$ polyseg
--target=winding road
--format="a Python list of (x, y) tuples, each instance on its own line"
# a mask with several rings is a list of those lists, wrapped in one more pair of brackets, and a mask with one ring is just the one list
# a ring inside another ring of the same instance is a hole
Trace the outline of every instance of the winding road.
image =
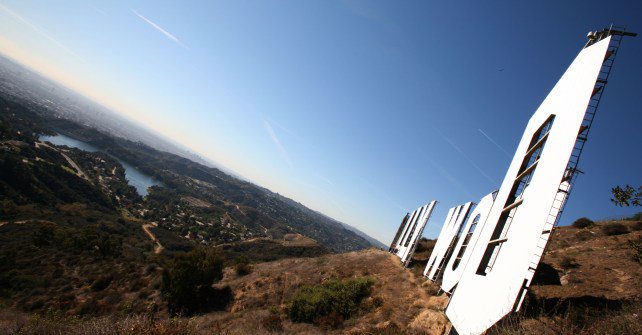
[(156, 254), (160, 254), (163, 250), (164, 248), (160, 242), (156, 237), (151, 231), (150, 228), (155, 226), (152, 224), (147, 223), (149, 224), (144, 224), (143, 223), (142, 228), (144, 231), (156, 245), (154, 252)]

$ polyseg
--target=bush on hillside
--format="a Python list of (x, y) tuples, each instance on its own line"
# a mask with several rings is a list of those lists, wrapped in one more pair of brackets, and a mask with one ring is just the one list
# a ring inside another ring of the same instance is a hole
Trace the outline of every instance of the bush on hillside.
[(627, 218), (624, 220), (635, 221), (642, 221), (642, 212), (639, 212)]
[(296, 292), (289, 303), (288, 314), (289, 318), (294, 322), (305, 322), (335, 328), (341, 325), (344, 320), (349, 318), (357, 311), (362, 300), (370, 294), (371, 288), (374, 283), (373, 279), (363, 277), (343, 280), (335, 280), (316, 286), (304, 286)]
[(624, 225), (620, 223), (610, 223), (608, 224), (607, 224), (602, 227), (602, 231), (605, 235), (609, 236), (625, 234), (629, 232), (628, 228)]
[(633, 252), (633, 260), (637, 262), (642, 265), (642, 236), (638, 236), (638, 238), (637, 239), (629, 240), (628, 243)]
[(211, 249), (198, 248), (187, 253), (179, 255), (164, 269), (161, 290), (164, 297), (167, 301), (170, 312), (174, 314), (182, 314), (189, 315), (197, 312), (225, 308), (231, 299), (232, 294), (230, 288), (216, 289), (211, 286), (223, 277), (223, 261), (215, 250)]
[(588, 218), (584, 217), (582, 217), (573, 222), (572, 226), (576, 228), (588, 228), (593, 226), (594, 224), (594, 222)]
[(240, 263), (235, 265), (235, 272), (239, 277), (247, 275), (251, 273), (251, 266), (247, 264), (243, 263)]
[(247, 257), (240, 257), (236, 259), (234, 268), (237, 275), (238, 276), (243, 276), (247, 275), (252, 272), (250, 271), (252, 270), (248, 260)]

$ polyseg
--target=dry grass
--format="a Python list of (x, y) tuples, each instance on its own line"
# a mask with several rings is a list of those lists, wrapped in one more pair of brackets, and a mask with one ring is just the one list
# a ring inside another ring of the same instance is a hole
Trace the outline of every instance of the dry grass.
[[(0, 334), (129, 334), (262, 334), (266, 333), (307, 334), (442, 334), (448, 324), (443, 311), (446, 301), (444, 296), (435, 296), (435, 287), (413, 273), (402, 268), (399, 258), (383, 251), (372, 249), (366, 251), (327, 255), (315, 258), (295, 258), (255, 264), (252, 272), (244, 276), (237, 276), (234, 267), (225, 268), (223, 280), (217, 285), (232, 287), (235, 297), (228, 310), (201, 315), (191, 319), (152, 319), (146, 316), (126, 316), (121, 314), (84, 320), (58, 317), (34, 317), (5, 310), (0, 313)], [(355, 315), (343, 323), (339, 329), (323, 329), (312, 324), (291, 322), (286, 316), (287, 303), (298, 289), (305, 285), (317, 285), (333, 279), (345, 279), (366, 276), (374, 279), (371, 295), (363, 301)]]
[(43, 335), (57, 335), (61, 334), (76, 335), (126, 335), (130, 334), (151, 335), (185, 335), (196, 334), (196, 322), (191, 319), (171, 319), (155, 320), (149, 317), (141, 315), (137, 316), (114, 316), (86, 319), (52, 316), (43, 317), (31, 316), (25, 314), (7, 310), (0, 310), (0, 334)]
[[(253, 264), (251, 273), (240, 277), (233, 267), (226, 268), (220, 286), (230, 286), (234, 293), (234, 300), (227, 310), (198, 316), (192, 319), (153, 320), (145, 316), (113, 316), (84, 320), (75, 319), (30, 317), (24, 314), (0, 311), (0, 333), (43, 334), (253, 334), (275, 333), (296, 334), (443, 334), (449, 324), (442, 310), (448, 301), (444, 295), (438, 296), (439, 287), (421, 278), (422, 261), (429, 248), (424, 248), (411, 270), (403, 269), (398, 258), (386, 252), (374, 249), (341, 254), (331, 254), (313, 258), (292, 258)], [(601, 230), (604, 223), (598, 222), (592, 228), (582, 228), (586, 236), (577, 236), (579, 229), (572, 227), (557, 228), (545, 260), (553, 275), (561, 277), (556, 283), (534, 285), (531, 290), (535, 298), (548, 301), (581, 300), (587, 297), (600, 301), (616, 301), (617, 307), (590, 305), (566, 307), (555, 312), (549, 310), (523, 315), (511, 316), (494, 327), (489, 334), (528, 335), (569, 334), (642, 334), (640, 318), (642, 311), (640, 304), (642, 268), (633, 258), (633, 250), (627, 241), (642, 237), (642, 232), (631, 228), (626, 235), (609, 236)], [(345, 321), (340, 329), (325, 329), (306, 323), (293, 323), (286, 316), (287, 303), (298, 289), (305, 285), (316, 285), (335, 279), (357, 278), (366, 276), (375, 280), (371, 296), (363, 301), (355, 316)], [(625, 226), (633, 226), (634, 222), (623, 222)], [(632, 302), (623, 305), (624, 300)]]
[[(492, 328), (489, 334), (524, 335), (547, 335), (560, 334), (564, 335), (605, 334), (642, 334), (642, 324), (640, 317), (642, 310), (642, 268), (634, 257), (635, 249), (628, 241), (642, 239), (642, 233), (634, 228), (638, 224), (632, 220), (618, 222), (596, 222), (588, 228), (559, 227), (555, 230), (549, 249), (543, 260), (546, 264), (550, 265), (549, 276), (557, 275), (559, 280), (533, 285), (530, 290), (530, 297), (536, 307), (527, 308), (529, 317), (522, 315), (513, 315), (502, 321)], [(617, 235), (612, 235), (612, 227), (617, 227)]]
[(343, 328), (326, 332), (312, 325), (303, 323), (293, 323), (283, 317), (283, 333), (301, 333), (305, 334), (332, 333), (338, 334), (372, 332), (397, 327), (409, 330), (415, 329), (426, 334), (441, 334), (447, 322), (442, 310), (445, 302), (444, 298), (430, 295), (435, 292), (431, 287), (422, 285), (424, 280), (403, 269), (398, 258), (380, 250), (371, 249), (364, 251), (330, 255), (307, 259), (288, 259), (265, 263), (256, 264), (252, 273), (243, 277), (236, 276), (232, 269), (227, 269), (221, 285), (229, 285), (236, 294), (229, 313), (214, 313), (199, 317), (199, 329), (228, 334), (242, 334), (266, 332), (261, 322), (275, 310), (283, 315), (288, 301), (297, 290), (304, 285), (316, 285), (332, 279), (341, 279), (367, 276), (375, 280), (371, 296), (363, 302), (360, 311), (352, 318), (345, 321)]
[(527, 318), (522, 315), (513, 315), (503, 320), (490, 329), (486, 334), (491, 335), (615, 335), (642, 334), (642, 323), (640, 317), (642, 310), (642, 305), (639, 301), (625, 305), (620, 309), (613, 310), (603, 309), (592, 309), (571, 307), (564, 314), (549, 316), (543, 315), (536, 317)]
[[(629, 230), (628, 234), (609, 236), (602, 227), (611, 226), (612, 222), (597, 222), (590, 228), (558, 227), (554, 232), (548, 251), (542, 261), (552, 266), (559, 273), (562, 285), (533, 285), (530, 290), (537, 296), (543, 298), (574, 298), (587, 296), (600, 297), (611, 300), (638, 300), (642, 298), (642, 267), (636, 262), (634, 257), (635, 251), (627, 241), (642, 238), (642, 231), (636, 231), (632, 228), (637, 223), (633, 221), (622, 221), (617, 223)], [(582, 235), (578, 236), (581, 231)]]

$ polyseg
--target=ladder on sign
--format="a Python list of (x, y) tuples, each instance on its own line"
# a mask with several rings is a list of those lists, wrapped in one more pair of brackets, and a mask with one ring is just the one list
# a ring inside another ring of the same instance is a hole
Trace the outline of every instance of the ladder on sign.
[[(596, 113), (599, 105), (618, 51), (624, 36), (636, 36), (636, 34), (627, 32), (625, 27), (612, 26), (597, 33), (596, 38), (593, 43), (609, 36), (612, 36), (593, 91), (590, 99), (568, 163), (562, 180), (559, 185), (557, 194), (552, 204), (534, 253), (531, 259), (525, 281), (524, 290), (528, 287), (543, 256), (547, 249), (551, 234), (558, 224), (571, 190), (579, 174), (582, 173), (578, 168), (580, 158)], [(521, 296), (515, 305), (514, 309), (518, 312), (525, 295), (521, 293)], [(589, 42), (587, 47), (593, 44)]]

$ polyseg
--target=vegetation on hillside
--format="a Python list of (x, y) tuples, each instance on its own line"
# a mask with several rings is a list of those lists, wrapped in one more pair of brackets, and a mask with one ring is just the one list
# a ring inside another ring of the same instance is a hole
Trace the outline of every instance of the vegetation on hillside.
[[(289, 257), (311, 256), (329, 253), (328, 249), (314, 242), (307, 245), (290, 245), (268, 238), (280, 238), (292, 232), (293, 228), (282, 223), (293, 210), (285, 208), (283, 212), (271, 207), (249, 207), (230, 202), (227, 186), (246, 185), (237, 189), (250, 199), (254, 193), (266, 194), (255, 186), (176, 156), (156, 151), (143, 145), (112, 137), (73, 122), (56, 118), (40, 107), (27, 102), (7, 99), (0, 93), (0, 237), (0, 306), (40, 316), (56, 310), (62, 317), (119, 315), (165, 315), (169, 312), (187, 314), (224, 307), (232, 296), (230, 289), (210, 287), (221, 277), (221, 268), (244, 254), (250, 263)], [(103, 146), (114, 145), (114, 153), (140, 163), (141, 169), (162, 179), (164, 187), (152, 187), (148, 196), (143, 199), (127, 181), (124, 168), (114, 156), (99, 152), (92, 152), (41, 142), (38, 134), (52, 135), (62, 130), (71, 132), (94, 145)], [(330, 227), (325, 230), (308, 225), (313, 230), (337, 237), (325, 241), (339, 249), (364, 247), (364, 240), (340, 233)], [(173, 172), (167, 168), (205, 178), (217, 185)], [(231, 242), (204, 251), (196, 246)], [(204, 254), (209, 263), (194, 263)], [(265, 214), (268, 210), (277, 217), (279, 221)], [(245, 239), (256, 241), (238, 243)], [(188, 296), (200, 293), (198, 298)]]
[[(443, 309), (446, 299), (435, 286), (422, 280), (421, 272), (435, 241), (422, 240), (408, 271), (403, 270), (397, 258), (376, 250), (328, 256), (329, 251), (343, 251), (364, 248), (368, 243), (339, 225), (293, 201), (246, 182), (240, 181), (212, 168), (126, 140), (100, 133), (73, 122), (52, 118), (46, 111), (0, 97), (0, 316), (0, 333), (43, 334), (82, 334), (107, 333), (188, 334), (200, 331), (217, 333), (318, 332), (319, 328), (331, 332), (404, 334), (419, 331), (439, 333), (446, 325)], [(571, 227), (558, 227), (535, 279), (524, 312), (505, 320), (491, 331), (500, 334), (581, 334), (640, 333), (640, 299), (642, 271), (642, 213), (618, 222), (594, 222), (587, 218), (578, 219)], [(164, 186), (151, 188), (148, 197), (140, 197), (126, 181), (123, 167), (112, 155), (123, 159), (161, 181)], [(39, 142), (36, 134), (52, 134), (57, 131), (76, 136), (110, 153), (93, 153)], [(613, 202), (619, 206), (640, 206), (641, 190), (628, 186), (613, 188)]]
[(591, 219), (584, 217), (583, 217), (576, 220), (572, 223), (572, 226), (578, 228), (586, 228), (591, 227), (595, 224), (594, 223)]
[(315, 286), (304, 286), (295, 293), (290, 302), (288, 308), (288, 315), (291, 320), (295, 322), (305, 322), (328, 326), (335, 328), (343, 323), (344, 320), (350, 318), (358, 309), (359, 305), (363, 299), (369, 295), (374, 281), (369, 278), (355, 278), (343, 280), (334, 280)]
[(225, 308), (232, 298), (232, 294), (229, 287), (214, 288), (213, 284), (222, 278), (223, 262), (222, 258), (212, 249), (196, 248), (190, 252), (176, 256), (163, 271), (161, 291), (167, 301), (170, 312), (174, 314), (185, 315), (217, 309)]
[(639, 293), (642, 289), (642, 269), (640, 261), (640, 253), (642, 242), (642, 222), (631, 219), (640, 218), (635, 216), (622, 221), (593, 222), (588, 224), (582, 219), (575, 221), (581, 223), (566, 227), (557, 227), (547, 251), (536, 273), (527, 298), (520, 313), (511, 315), (493, 327), (488, 334), (521, 334), (525, 335), (582, 334), (639, 334), (642, 330), (639, 318), (642, 307)]
[(370, 243), (355, 233), (346, 229), (340, 224), (289, 199), (245, 181), (240, 180), (212, 167), (208, 167), (176, 155), (156, 150), (144, 144), (114, 137), (64, 119), (48, 119), (48, 127), (52, 130), (84, 141), (134, 166), (142, 172), (149, 175), (162, 182), (165, 188), (155, 188), (144, 207), (144, 219), (157, 222), (161, 227), (210, 244), (229, 243), (259, 237), (281, 238), (284, 234), (293, 232), (312, 237), (330, 250), (339, 251), (356, 250), (369, 247)]

